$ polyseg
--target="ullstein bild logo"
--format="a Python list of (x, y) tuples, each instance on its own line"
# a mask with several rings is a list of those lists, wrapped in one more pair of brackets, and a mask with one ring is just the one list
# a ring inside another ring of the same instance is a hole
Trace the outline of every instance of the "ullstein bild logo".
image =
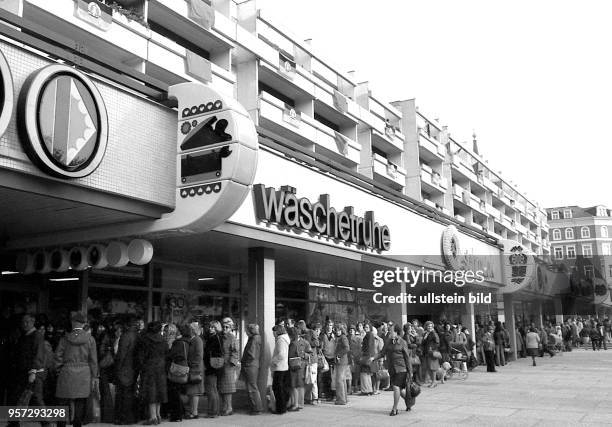
[(352, 206), (339, 211), (330, 206), (330, 195), (321, 195), (318, 202), (313, 203), (307, 198), (296, 198), (295, 189), (289, 190), (285, 187), (278, 191), (271, 187), (266, 188), (263, 184), (256, 184), (253, 188), (255, 200), (257, 217), (262, 220), (325, 235), (337, 240), (341, 240), (377, 250), (389, 250), (391, 245), (389, 228), (385, 225), (379, 225), (374, 219), (374, 211), (366, 211), (364, 217), (355, 216)]

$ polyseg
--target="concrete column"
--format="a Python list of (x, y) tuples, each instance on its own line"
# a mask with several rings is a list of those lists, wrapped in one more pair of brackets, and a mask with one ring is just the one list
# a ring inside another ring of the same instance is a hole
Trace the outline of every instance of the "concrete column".
[(560, 296), (555, 296), (553, 299), (555, 315), (556, 324), (562, 324), (564, 320), (563, 313), (562, 301)]
[(543, 301), (539, 300), (536, 303), (537, 310), (536, 317), (536, 326), (541, 329), (543, 328), (543, 315), (542, 302)]
[(275, 322), (275, 265), (274, 250), (266, 248), (250, 248), (249, 253), (248, 278), (248, 322), (259, 324), (262, 343), (258, 384), (260, 392), (265, 405), (266, 387), (271, 384), (271, 376), (269, 368), (275, 341), (272, 330)]
[(514, 313), (513, 294), (503, 294), (504, 304), (505, 326), (510, 338), (511, 356), (512, 360), (517, 360), (518, 357), (517, 352), (516, 329), (515, 315)]

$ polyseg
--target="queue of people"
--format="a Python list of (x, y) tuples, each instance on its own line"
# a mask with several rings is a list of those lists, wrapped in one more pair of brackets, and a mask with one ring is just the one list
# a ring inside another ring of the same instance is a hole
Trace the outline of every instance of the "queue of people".
[[(318, 405), (322, 399), (345, 406), (353, 394), (368, 396), (379, 394), (382, 390), (393, 391), (392, 416), (398, 415), (398, 403), (403, 397), (407, 410), (412, 409), (421, 384), (435, 387), (444, 381), (458, 355), (464, 357), (470, 368), (482, 363), (489, 373), (506, 364), (510, 343), (509, 333), (502, 322), (478, 325), (473, 339), (467, 327), (442, 321), (437, 324), (429, 321), (422, 325), (416, 319), (402, 326), (391, 322), (345, 324), (332, 321), (307, 325), (304, 320), (285, 319), (277, 322), (273, 329), (275, 344), (269, 366), (273, 382), (264, 396), (258, 387), (262, 348), (259, 326), (251, 323), (246, 329), (248, 339), (241, 356), (234, 323), (229, 317), (203, 325), (196, 319), (180, 325), (152, 322), (147, 325), (139, 318), (129, 318), (104, 325), (91, 323), (82, 313), (74, 313), (69, 329), (57, 329), (29, 314), (21, 316), (20, 333), (4, 334), (3, 345), (9, 342), (11, 358), (3, 350), (2, 378), (8, 393), (1, 403), (18, 404), (27, 396), (31, 405), (69, 405), (72, 409), (72, 424), (78, 426), (92, 420), (123, 425), (139, 423), (157, 426), (164, 418), (174, 422), (201, 417), (198, 410), (201, 396), (207, 396), (206, 417), (232, 416), (237, 378), (244, 380), (251, 415), (258, 415), (268, 410), (278, 414), (302, 410), (307, 405)], [(520, 357), (540, 357), (547, 353), (553, 357), (557, 351), (569, 351), (582, 343), (581, 337), (589, 337), (594, 350), (607, 346), (609, 321), (605, 319), (568, 319), (561, 325), (546, 324), (543, 328), (516, 326), (517, 351)]]

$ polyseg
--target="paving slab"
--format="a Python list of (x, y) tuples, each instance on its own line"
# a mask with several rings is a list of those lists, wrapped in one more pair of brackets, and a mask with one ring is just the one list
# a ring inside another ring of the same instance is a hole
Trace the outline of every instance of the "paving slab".
[(400, 402), (400, 414), (395, 417), (389, 417), (392, 401), (392, 392), (384, 392), (375, 396), (349, 396), (349, 405), (337, 406), (327, 403), (316, 406), (308, 406), (302, 411), (283, 415), (267, 414), (252, 416), (240, 413), (211, 420), (192, 420), (181, 423), (162, 423), (167, 427), (177, 426), (196, 427), (202, 425), (210, 426), (289, 427), (314, 426), (326, 427), (331, 425), (376, 427), (409, 425), (420, 426), (556, 426), (591, 426), (612, 425), (612, 381), (609, 374), (612, 363), (612, 350), (594, 352), (580, 349), (555, 357), (536, 358), (537, 367), (531, 366), (531, 359), (520, 359), (498, 369), (498, 373), (486, 373), (482, 366), (471, 372), (467, 380), (449, 380), (446, 384), (433, 388), (423, 387), (415, 407), (409, 412), (403, 411), (404, 405)]

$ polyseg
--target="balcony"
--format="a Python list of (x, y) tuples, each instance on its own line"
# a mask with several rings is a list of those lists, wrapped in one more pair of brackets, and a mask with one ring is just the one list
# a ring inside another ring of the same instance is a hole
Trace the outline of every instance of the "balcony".
[(372, 129), (372, 142), (373, 146), (388, 154), (397, 154), (403, 152), (403, 141), (402, 141), (394, 135), (390, 135), (387, 133), (382, 133), (375, 129)]
[(469, 179), (471, 181), (477, 181), (477, 177), (472, 168), (466, 165), (463, 161), (458, 155), (454, 155), (452, 161), (452, 170), (465, 178)]
[[(129, 21), (123, 15), (111, 11), (108, 22), (99, 17), (94, 24), (75, 15), (75, 4), (73, 0), (29, 0), (23, 2), (23, 17), (73, 41), (76, 49), (82, 49), (92, 56), (96, 56), (111, 60), (142, 71), (141, 67), (147, 57), (147, 40), (151, 35), (151, 31), (142, 25), (134, 21)], [(85, 11), (84, 18), (90, 18)]]
[(461, 216), (463, 215), (456, 214), (455, 216), (454, 214), (455, 219), (463, 223), (467, 222), (466, 221), (465, 217)]
[(443, 161), (445, 157), (445, 153), (446, 151), (443, 145), (436, 140), (428, 137), (421, 132), (419, 134), (419, 153), (420, 157), (429, 162), (434, 161)]
[(429, 193), (438, 194), (438, 193), (443, 194), (445, 193), (448, 186), (447, 180), (441, 177), (438, 173), (432, 172), (430, 168), (425, 165), (422, 165), (421, 170), (421, 184), (424, 190)]
[(487, 203), (485, 206), (486, 213), (490, 215), (495, 219), (500, 219), (501, 213), (501, 212), (490, 204)]
[(336, 132), (306, 115), (302, 115), (288, 107), (281, 101), (266, 92), (262, 92), (259, 101), (259, 125), (280, 135), (342, 164), (349, 167), (354, 167), (359, 164), (361, 147), (358, 143), (343, 135), (338, 135)]
[(373, 154), (373, 165), (374, 179), (387, 185), (395, 189), (400, 190), (404, 187), (405, 183), (406, 173), (401, 167), (392, 164), (385, 158), (377, 154)]
[(307, 79), (293, 68), (287, 69), (282, 67), (279, 59), (278, 66), (275, 67), (265, 62), (260, 61), (259, 68), (259, 80), (270, 87), (293, 99), (314, 98), (315, 89), (314, 84)]
[[(145, 70), (146, 74), (156, 78), (170, 85), (188, 81), (197, 81), (207, 83), (211, 82), (214, 87), (227, 94), (233, 97), (233, 91), (235, 80), (235, 76), (217, 65), (198, 55), (188, 50), (167, 38), (156, 33), (152, 33), (152, 37), (148, 42), (148, 51), (147, 60), (145, 64)], [(200, 63), (200, 67), (208, 70), (200, 75), (194, 75), (193, 70), (189, 70), (187, 58), (188, 55), (193, 55)]]
[(232, 44), (224, 38), (216, 34), (214, 30), (208, 27), (214, 22), (218, 13), (211, 9), (212, 17), (212, 21), (208, 24), (190, 18), (190, 2), (183, 0), (148, 0), (148, 21), (157, 32), (180, 43), (184, 40), (186, 42), (210, 53), (211, 57), (216, 57), (218, 61), (213, 59), (213, 62), (218, 62), (224, 69), (229, 69), (229, 57)]
[(502, 214), (501, 223), (504, 226), (509, 229), (513, 231), (515, 231), (515, 224), (513, 220), (508, 216), (504, 214)]

